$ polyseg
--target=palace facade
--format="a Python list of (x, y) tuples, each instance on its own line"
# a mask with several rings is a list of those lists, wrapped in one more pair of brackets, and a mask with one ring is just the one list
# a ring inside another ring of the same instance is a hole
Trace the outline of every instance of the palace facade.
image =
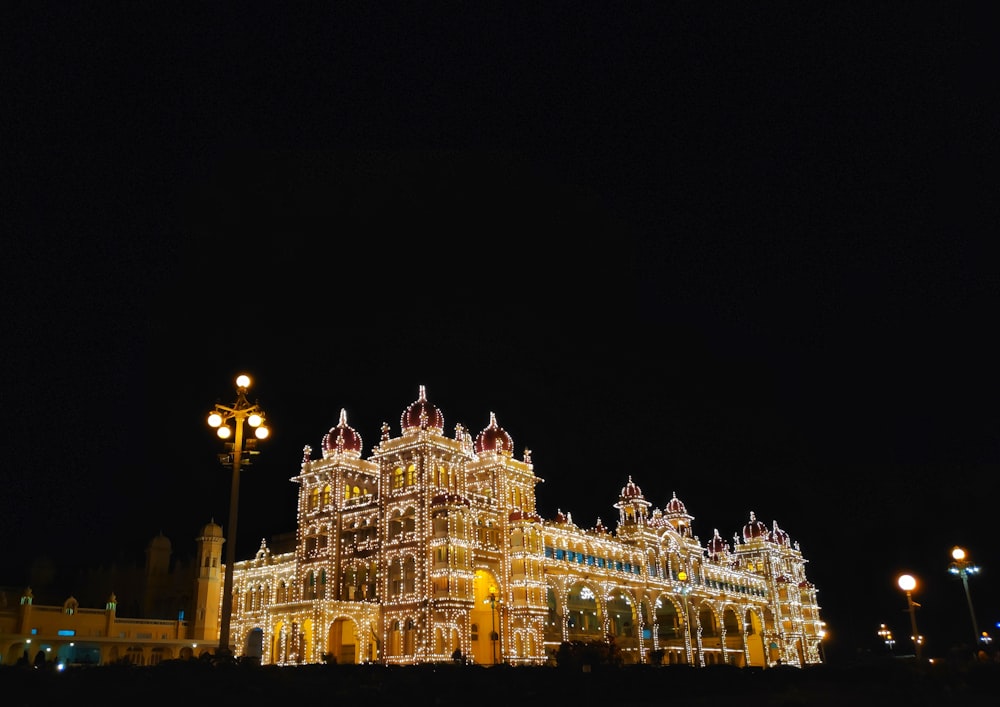
[[(647, 500), (635, 480), (627, 474), (612, 506), (619, 512), (614, 526), (579, 527), (568, 513), (544, 520), (536, 511), (536, 477), (529, 449), (515, 459), (513, 441), (491, 412), (487, 425), (474, 436), (460, 424), (446, 437), (444, 415), (420, 387), (417, 399), (402, 411), (398, 436), (384, 423), (378, 442), (365, 458), (361, 437), (341, 410), (338, 424), (323, 437), (319, 454), (306, 447), (296, 476), (298, 511), (294, 539), (262, 542), (254, 557), (234, 564), (230, 646), (239, 658), (280, 665), (328, 662), (406, 665), (461, 660), (478, 664), (543, 665), (553, 662), (562, 646), (612, 643), (622, 663), (757, 666), (818, 664), (824, 623), (799, 545), (773, 521), (769, 528), (751, 512), (730, 543), (716, 532), (704, 545), (693, 531), (694, 518), (676, 494), (661, 508)], [(170, 542), (161, 535), (150, 542), (132, 600), (135, 618), (119, 616), (114, 594), (103, 609), (82, 609), (74, 596), (57, 606), (36, 606), (30, 589), (0, 608), (0, 658), (5, 665), (46, 655), (61, 662), (105, 663), (123, 660), (148, 666), (162, 660), (205, 655), (219, 646), (224, 570), (222, 528), (212, 521), (200, 529), (193, 563), (170, 567)]]
[(528, 448), (517, 460), (512, 439), (493, 416), (475, 437), (460, 424), (446, 437), (444, 415), (420, 385), (418, 398), (402, 412), (398, 436), (385, 423), (370, 455), (364, 458), (362, 440), (342, 409), (338, 423), (323, 437), (319, 456), (307, 445), (295, 482), (299, 487), (295, 549), (276, 553), (263, 541), (255, 557), (235, 564), (231, 643), (237, 654), (258, 657), (266, 664), (373, 662), (404, 665), (461, 659), (479, 664), (541, 665), (552, 662), (562, 643), (612, 641), (623, 663), (757, 666), (818, 664), (823, 626), (815, 587), (806, 577), (806, 562), (797, 543), (774, 521), (769, 528), (752, 512), (730, 544), (716, 531), (704, 545), (693, 532), (693, 517), (675, 494), (662, 508), (654, 507), (629, 475), (613, 504), (619, 515), (612, 531), (598, 519), (594, 528), (578, 527), (568, 513), (544, 520), (536, 511), (535, 488), (538, 483)]

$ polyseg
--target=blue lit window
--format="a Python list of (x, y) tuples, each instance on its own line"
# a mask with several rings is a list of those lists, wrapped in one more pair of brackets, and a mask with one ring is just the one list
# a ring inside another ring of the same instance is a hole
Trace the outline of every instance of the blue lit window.
[(69, 630), (63, 629), (65, 630), (59, 630), (57, 631), (57, 635), (62, 636), (75, 636), (76, 634), (75, 630)]

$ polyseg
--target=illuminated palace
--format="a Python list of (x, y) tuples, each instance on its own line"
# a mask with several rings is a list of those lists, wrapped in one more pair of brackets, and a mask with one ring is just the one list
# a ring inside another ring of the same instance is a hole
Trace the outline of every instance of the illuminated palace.
[(235, 563), (230, 643), (238, 655), (257, 657), (266, 665), (322, 662), (408, 664), (462, 660), (483, 664), (541, 665), (552, 661), (562, 643), (612, 641), (624, 663), (759, 666), (818, 664), (823, 628), (815, 588), (807, 579), (802, 551), (774, 521), (769, 529), (752, 511), (730, 543), (716, 531), (704, 546), (693, 532), (693, 518), (675, 494), (663, 508), (655, 508), (628, 474), (613, 506), (619, 514), (613, 532), (598, 519), (594, 528), (577, 527), (569, 513), (543, 520), (535, 510), (536, 477), (529, 450), (516, 460), (511, 438), (491, 413), (488, 424), (475, 437), (460, 424), (446, 437), (444, 416), (420, 386), (418, 398), (402, 412), (398, 437), (386, 423), (370, 456), (363, 458), (362, 439), (341, 410), (338, 424), (323, 437), (320, 456), (306, 446), (298, 475), (298, 515), (294, 549), (278, 553), (262, 542), (254, 558)]

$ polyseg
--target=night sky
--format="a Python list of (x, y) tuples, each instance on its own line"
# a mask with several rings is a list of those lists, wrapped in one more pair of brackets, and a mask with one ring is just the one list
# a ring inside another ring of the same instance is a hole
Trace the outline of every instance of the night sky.
[(248, 372), (274, 432), (242, 479), (237, 553), (248, 558), (263, 538), (294, 530), (298, 467), (305, 444), (317, 449), (343, 407), (369, 454), (384, 421), (398, 434), (400, 415), (424, 384), (452, 436), (456, 422), (478, 433), (493, 411), (518, 450), (532, 449), (542, 517), (566, 510), (583, 527), (616, 522), (614, 503), (630, 475), (657, 508), (677, 494), (693, 516), (697, 536), (733, 538), (753, 512), (800, 542), (831, 634), (827, 655), (845, 660), (876, 644), (878, 623), (888, 623), (906, 647), (906, 601), (894, 578), (905, 569), (918, 576), (919, 625), (933, 655), (973, 635), (961, 585), (946, 572), (952, 545), (965, 545), (985, 571), (970, 582), (979, 628), (1000, 634), (1000, 557), (994, 540), (1000, 453), (997, 233), (997, 86), (986, 14), (972, 5), (709, 6), (696, 3), (395, 4), (264, 5), (38, 3), (8, 6), (0, 46), (5, 70), (2, 121), (3, 336), (0, 405), (6, 447), (0, 474), (0, 585), (20, 587), (40, 560), (59, 568), (136, 560), (159, 531), (185, 556), (203, 524), (227, 519), (230, 477), (205, 418), (214, 403), (235, 400), (235, 375)]

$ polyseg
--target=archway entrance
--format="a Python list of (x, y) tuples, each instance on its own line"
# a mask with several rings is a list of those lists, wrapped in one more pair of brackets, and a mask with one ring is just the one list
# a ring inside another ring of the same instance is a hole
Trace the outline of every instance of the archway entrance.
[(503, 662), (502, 655), (501, 627), (502, 595), (495, 577), (492, 573), (481, 569), (476, 571), (474, 582), (474, 593), (475, 599), (470, 618), (472, 657), (475, 664), (492, 665)]
[(327, 653), (337, 664), (353, 664), (358, 662), (358, 643), (354, 622), (344, 618), (338, 618), (331, 624), (327, 639)]

